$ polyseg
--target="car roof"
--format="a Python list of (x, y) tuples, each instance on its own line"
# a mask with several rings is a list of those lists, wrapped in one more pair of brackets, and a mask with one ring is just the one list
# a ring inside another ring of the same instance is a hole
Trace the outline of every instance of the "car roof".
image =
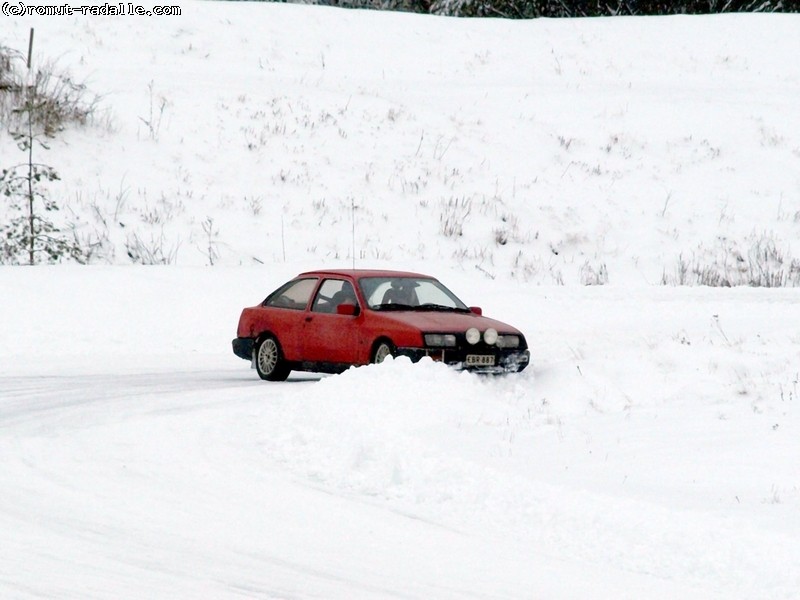
[(419, 278), (436, 279), (428, 275), (413, 272), (379, 269), (329, 269), (327, 270), (317, 270), (300, 273), (297, 277), (312, 276), (338, 276), (351, 277), (357, 279), (365, 277), (386, 277), (390, 278), (397, 277), (415, 277)]

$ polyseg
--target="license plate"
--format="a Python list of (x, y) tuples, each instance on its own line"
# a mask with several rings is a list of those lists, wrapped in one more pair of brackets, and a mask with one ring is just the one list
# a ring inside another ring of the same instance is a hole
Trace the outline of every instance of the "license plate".
[(470, 366), (494, 366), (495, 362), (495, 357), (492, 355), (466, 355), (466, 364)]

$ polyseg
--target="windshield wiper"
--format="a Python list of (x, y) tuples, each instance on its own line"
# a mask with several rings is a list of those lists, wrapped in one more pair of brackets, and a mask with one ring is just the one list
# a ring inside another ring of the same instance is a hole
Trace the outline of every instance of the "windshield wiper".
[(416, 308), (406, 304), (392, 303), (385, 303), (372, 306), (371, 309), (378, 311), (406, 311), (413, 310)]
[(426, 303), (421, 305), (413, 307), (413, 310), (418, 311), (431, 311), (454, 312), (465, 312), (465, 309), (463, 309), (456, 307), (432, 303)]
[(469, 309), (462, 308), (432, 303), (427, 303), (420, 305), (411, 305), (399, 303), (385, 303), (371, 306), (372, 309), (378, 311), (408, 311), (423, 312), (427, 311), (436, 312), (469, 312)]

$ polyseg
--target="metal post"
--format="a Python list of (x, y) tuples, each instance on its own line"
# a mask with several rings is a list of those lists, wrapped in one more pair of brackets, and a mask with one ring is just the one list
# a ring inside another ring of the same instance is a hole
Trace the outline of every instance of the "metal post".
[(34, 36), (34, 28), (30, 29), (29, 41), (27, 61), (27, 69), (30, 70), (32, 61), (32, 52)]

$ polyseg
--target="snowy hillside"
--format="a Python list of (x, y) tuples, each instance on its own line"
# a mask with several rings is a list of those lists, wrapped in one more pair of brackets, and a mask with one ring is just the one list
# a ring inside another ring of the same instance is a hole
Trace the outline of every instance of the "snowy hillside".
[[(2, 17), (0, 45), (24, 50), (33, 25), (37, 60), (54, 60), (101, 97), (89, 127), (67, 129), (39, 157), (62, 176), (49, 189), (99, 264), (0, 268), (0, 598), (416, 599), (797, 598), (800, 585), (800, 289), (660, 286), (692, 281), (693, 267), (703, 276), (800, 275), (800, 107), (800, 17), (793, 15), (509, 22), (466, 20), (261, 3), (184, 2), (181, 17)], [(294, 373), (286, 383), (267, 384), (230, 351), (239, 311), (307, 267), (351, 266), (354, 237), (358, 265), (406, 268), (436, 275), (467, 303), (520, 328), (528, 337), (533, 365), (520, 375), (492, 378), (454, 372), (436, 363), (398, 360), (324, 377)], [(0, 138), (0, 167), (22, 159), (9, 136)], [(133, 262), (169, 262), (176, 266), (129, 266)]]
[[(356, 205), (356, 257), (367, 262), (441, 259), (518, 280), (570, 285), (598, 281), (655, 284), (674, 279), (682, 261), (701, 268), (723, 262), (722, 272), (742, 266), (735, 261), (766, 245), (789, 271), (800, 227), (800, 68), (800, 16), (784, 15), (517, 21), (457, 19), (258, 3), (185, 3), (181, 16), (150, 18), (31, 17), (2, 19), (3, 44), (25, 53), (29, 27), (36, 27), (35, 59), (53, 61), (100, 98), (91, 128), (66, 131), (41, 158), (57, 169), (63, 180), (54, 190), (86, 244), (102, 242), (93, 259), (101, 262), (164, 261), (187, 265), (264, 263), (312, 258), (349, 265), (352, 252), (351, 206)], [(0, 148), (2, 164), (18, 160), (19, 151), (5, 142)]]

